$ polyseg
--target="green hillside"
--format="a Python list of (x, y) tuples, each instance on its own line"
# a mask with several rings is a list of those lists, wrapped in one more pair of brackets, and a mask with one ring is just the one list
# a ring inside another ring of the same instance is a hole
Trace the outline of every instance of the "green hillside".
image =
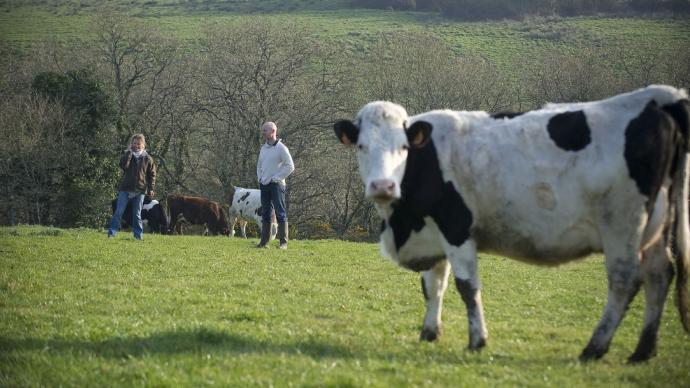
[[(191, 7), (175, 1), (140, 2), (134, 7), (120, 6), (120, 10), (128, 12), (134, 17), (159, 28), (167, 34), (192, 41), (200, 36), (206, 26), (246, 17), (259, 15), (276, 21), (288, 21), (305, 27), (325, 42), (342, 46), (346, 50), (359, 51), (379, 34), (425, 31), (442, 37), (458, 52), (467, 51), (480, 54), (498, 64), (509, 66), (517, 58), (534, 56), (549, 50), (568, 51), (584, 46), (589, 47), (619, 48), (624, 51), (690, 48), (690, 24), (687, 19), (610, 18), (598, 17), (552, 18), (534, 18), (521, 21), (507, 21), (464, 23), (449, 21), (433, 13), (374, 10), (308, 10), (272, 12), (251, 12), (251, 3), (261, 3), (264, 9), (273, 9), (268, 2), (227, 2), (236, 6), (220, 10), (221, 2), (209, 2), (215, 6)], [(0, 6), (0, 36), (11, 43), (22, 46), (53, 38), (62, 41), (88, 39), (91, 33), (89, 23), (91, 17), (97, 9), (94, 3), (82, 2), (79, 8), (67, 2), (46, 2), (33, 5), (12, 5), (10, 1)], [(316, 2), (311, 8), (336, 8), (331, 2)]]

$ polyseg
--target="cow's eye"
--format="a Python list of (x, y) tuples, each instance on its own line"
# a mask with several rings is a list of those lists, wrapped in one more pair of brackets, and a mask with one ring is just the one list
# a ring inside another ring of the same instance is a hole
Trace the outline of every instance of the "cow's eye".
[(401, 151), (407, 151), (409, 150), (409, 146), (408, 145), (404, 145), (401, 147)]
[(365, 146), (361, 144), (357, 144), (357, 147), (359, 151), (363, 151), (365, 148)]

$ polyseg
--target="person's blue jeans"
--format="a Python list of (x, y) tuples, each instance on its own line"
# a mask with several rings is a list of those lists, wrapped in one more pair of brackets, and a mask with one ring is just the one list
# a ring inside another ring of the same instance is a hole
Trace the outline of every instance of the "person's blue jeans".
[(278, 222), (287, 222), (287, 216), (285, 196), (285, 186), (275, 182), (272, 182), (266, 185), (260, 184), (262, 215), (262, 222), (267, 223), (272, 223), (272, 213), (275, 208), (276, 218)]
[(119, 231), (122, 215), (124, 212), (128, 203), (131, 202), (132, 217), (133, 223), (132, 227), (134, 236), (137, 239), (141, 239), (143, 234), (143, 222), (141, 216), (141, 212), (143, 205), (144, 197), (144, 193), (140, 193), (129, 199), (129, 192), (119, 191), (118, 193), (115, 213), (113, 215), (108, 232), (108, 236), (114, 236)]

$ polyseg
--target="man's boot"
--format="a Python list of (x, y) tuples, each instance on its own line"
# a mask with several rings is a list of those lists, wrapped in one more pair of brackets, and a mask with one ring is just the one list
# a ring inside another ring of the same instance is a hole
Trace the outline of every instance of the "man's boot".
[(256, 247), (259, 248), (267, 248), (269, 240), (271, 228), (271, 223), (262, 222), (261, 229), (261, 239), (259, 243), (258, 243)]
[(279, 239), (279, 248), (282, 249), (287, 249), (288, 235), (288, 225), (287, 221), (283, 222), (279, 222), (278, 224), (278, 228), (277, 235)]

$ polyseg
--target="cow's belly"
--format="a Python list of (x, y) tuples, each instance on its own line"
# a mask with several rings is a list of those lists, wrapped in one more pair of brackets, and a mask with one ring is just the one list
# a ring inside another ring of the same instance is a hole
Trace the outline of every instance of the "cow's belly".
[(570, 215), (562, 214), (558, 222), (548, 222), (550, 217), (534, 217), (518, 219), (510, 217), (501, 217), (493, 219), (491, 223), (480, 225), (473, 229), (472, 237), (476, 240), (478, 251), (490, 252), (524, 261), (545, 265), (556, 265), (594, 253), (602, 251), (602, 245), (599, 229), (592, 217), (567, 217)]
[(425, 225), (418, 231), (412, 231), (404, 243), (397, 249), (392, 229), (389, 226), (381, 235), (381, 250), (383, 255), (390, 258), (403, 267), (416, 271), (424, 271), (429, 269), (439, 261), (445, 259), (446, 257), (443, 247), (441, 234), (437, 226), (427, 216)]

